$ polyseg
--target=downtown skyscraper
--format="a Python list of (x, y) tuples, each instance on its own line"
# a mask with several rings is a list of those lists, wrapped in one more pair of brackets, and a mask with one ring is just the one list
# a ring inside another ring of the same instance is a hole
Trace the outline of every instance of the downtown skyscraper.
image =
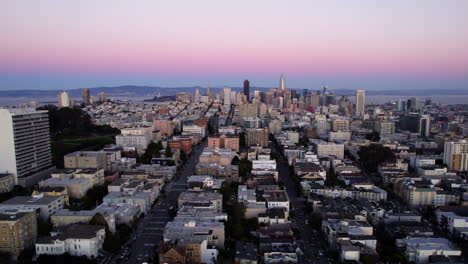
[(247, 99), (247, 102), (250, 102), (250, 85), (249, 80), (246, 80), (244, 81), (243, 92)]
[(363, 90), (357, 90), (356, 93), (356, 107), (355, 112), (356, 116), (360, 116), (364, 115), (365, 111), (365, 91)]

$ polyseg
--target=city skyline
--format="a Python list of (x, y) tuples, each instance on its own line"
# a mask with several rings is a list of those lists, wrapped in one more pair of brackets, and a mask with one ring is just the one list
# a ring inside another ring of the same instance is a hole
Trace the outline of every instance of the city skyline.
[(0, 55), (0, 90), (25, 89), (64, 89), (126, 85), (150, 85), (168, 87), (204, 85), (209, 81), (215, 86), (241, 86), (241, 80), (249, 79), (254, 87), (277, 87), (279, 73), (285, 73), (289, 87), (310, 88), (328, 85), (336, 89), (361, 89), (370, 90), (393, 89), (465, 89), (468, 85), (468, 37), (457, 30), (468, 26), (468, 21), (464, 16), (468, 7), (467, 1), (395, 1), (377, 4), (363, 0), (351, 3), (339, 1), (299, 1), (294, 5), (286, 5), (279, 1), (238, 2), (229, 4), (210, 1), (198, 3), (185, 2), (181, 4), (146, 2), (136, 5), (121, 1), (93, 3), (90, 13), (90, 2), (84, 1), (72, 4), (49, 1), (28, 4), (28, 8), (20, 1), (2, 3), (1, 14), (8, 22), (0, 26), (0, 32), (7, 37)]

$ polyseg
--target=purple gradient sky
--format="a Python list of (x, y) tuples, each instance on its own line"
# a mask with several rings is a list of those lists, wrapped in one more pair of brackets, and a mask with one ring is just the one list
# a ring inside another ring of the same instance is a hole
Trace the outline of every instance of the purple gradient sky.
[(327, 83), (331, 88), (398, 89), (427, 88), (468, 88), (468, 0), (394, 0), (390, 1), (362, 0), (345, 1), (341, 0), (304, 1), (254, 0), (221, 1), (217, 0), (156, 1), (84, 0), (77, 1), (45, 0), (37, 1), (15, 0), (0, 2), (0, 37), (0, 90), (13, 89), (60, 89), (131, 84), (163, 86), (204, 85), (209, 81), (214, 85), (241, 86), (243, 78), (248, 78), (254, 86), (277, 86), (280, 73), (285, 72), (288, 87), (314, 88)]

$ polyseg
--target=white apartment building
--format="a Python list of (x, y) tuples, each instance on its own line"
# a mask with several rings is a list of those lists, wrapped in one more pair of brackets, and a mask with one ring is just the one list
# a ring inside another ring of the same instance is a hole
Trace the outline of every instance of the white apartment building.
[(2, 173), (7, 172), (13, 174), (15, 178), (15, 184), (19, 184), (25, 186), (30, 186), (34, 184), (44, 176), (42, 172), (52, 167), (52, 159), (50, 145), (49, 120), (48, 111), (38, 111), (32, 108), (24, 108), (20, 109), (0, 109), (0, 148), (2, 152), (0, 156), (0, 169)]
[(206, 135), (206, 131), (205, 127), (201, 126), (193, 125), (184, 125), (183, 128), (183, 134), (195, 135), (199, 135), (200, 139), (204, 138)]
[(40, 238), (38, 242), (35, 245), (37, 255), (61, 255), (67, 253), (73, 256), (85, 256), (89, 258), (94, 258), (98, 256), (98, 251), (102, 248), (105, 238), (105, 226), (79, 224), (75, 224), (67, 227), (63, 230), (56, 232), (51, 232), (51, 237), (46, 237)]
[(405, 254), (408, 260), (413, 263), (429, 263), (429, 257), (433, 255), (454, 256), (461, 256), (461, 250), (456, 248), (449, 240), (445, 238), (425, 237), (407, 237), (402, 239), (397, 239), (397, 245), (402, 248), (405, 248)]
[(338, 140), (349, 141), (351, 138), (351, 132), (343, 131), (335, 131), (337, 132), (330, 131), (328, 136), (328, 140), (333, 141)]
[(139, 152), (142, 152), (148, 146), (151, 141), (149, 136), (145, 135), (125, 135), (121, 134), (116, 136), (116, 143), (117, 145), (121, 145), (125, 147), (136, 147)]
[(275, 170), (277, 169), (277, 165), (275, 160), (253, 160), (252, 163), (252, 170), (266, 170), (264, 169), (271, 170)]
[(321, 140), (313, 140), (312, 143), (314, 144), (316, 152), (319, 158), (324, 157), (336, 156), (339, 160), (344, 158), (344, 144), (337, 144), (332, 142), (328, 142)]

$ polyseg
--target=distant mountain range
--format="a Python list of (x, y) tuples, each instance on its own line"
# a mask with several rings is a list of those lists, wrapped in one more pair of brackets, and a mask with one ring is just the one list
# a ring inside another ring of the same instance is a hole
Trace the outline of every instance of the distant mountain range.
[[(92, 96), (96, 96), (101, 92), (105, 92), (108, 97), (152, 97), (157, 95), (168, 96), (181, 92), (194, 93), (196, 88), (200, 88), (200, 94), (205, 94), (207, 88), (198, 86), (188, 87), (173, 87), (173, 88), (153, 86), (144, 86), (124, 85), (126, 86), (110, 87), (101, 87), (89, 88)], [(366, 95), (388, 95), (411, 96), (448, 95), (468, 95), (468, 89), (461, 89), (457, 90), (453, 89), (441, 89), (437, 90), (427, 89), (415, 89), (413, 90), (398, 90), (366, 91)], [(0, 92), (0, 97), (32, 97), (36, 98), (45, 97), (55, 97), (62, 90), (5, 90)], [(336, 90), (330, 89), (331, 91), (335, 91), (337, 95), (354, 95), (356, 90), (344, 89), (338, 89)], [(65, 90), (72, 98), (81, 97), (81, 89), (72, 89), (70, 90)], [(269, 87), (250, 87), (251, 92), (256, 90), (265, 91), (273, 89)], [(223, 89), (219, 87), (210, 88), (211, 92), (218, 93)], [(242, 91), (243, 87), (231, 87), (232, 90), (237, 91)], [(295, 89), (300, 93), (302, 93), (303, 89)], [(311, 92), (315, 92), (315, 90), (307, 89)]]

